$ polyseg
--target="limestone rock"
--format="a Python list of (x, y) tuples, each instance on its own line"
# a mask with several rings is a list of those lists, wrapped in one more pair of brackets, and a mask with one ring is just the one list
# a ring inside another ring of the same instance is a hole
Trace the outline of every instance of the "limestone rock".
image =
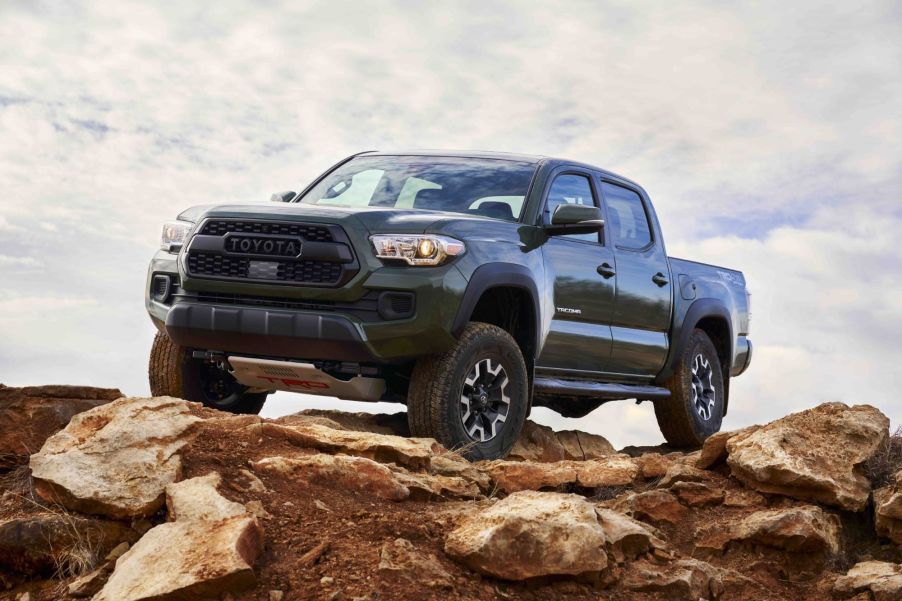
[(678, 482), (702, 482), (712, 479), (711, 473), (697, 468), (690, 464), (677, 462), (670, 465), (658, 485), (660, 487), (667, 488)]
[(320, 409), (306, 409), (298, 413), (278, 418), (275, 422), (289, 425), (301, 423), (316, 423), (337, 429), (410, 437), (406, 413), (384, 414), (378, 414)]
[(445, 552), (452, 558), (481, 573), (508, 580), (520, 580), (543, 575), (562, 574), (573, 575), (604, 570), (608, 563), (604, 549), (606, 540), (604, 530), (599, 523), (593, 506), (577, 495), (525, 491), (512, 494), (485, 510), (469, 514), (445, 539)]
[(664, 455), (653, 452), (640, 455), (632, 459), (639, 468), (641, 477), (646, 479), (650, 479), (663, 477), (674, 461), (672, 455)]
[(610, 556), (618, 563), (622, 563), (626, 560), (631, 560), (655, 548), (665, 548), (664, 543), (645, 525), (619, 512), (606, 508), (596, 507), (597, 516), (605, 535), (606, 548)]
[(761, 427), (756, 425), (745, 428), (735, 431), (717, 432), (706, 439), (694, 466), (701, 469), (707, 469), (725, 460), (727, 456), (727, 451), (726, 447), (727, 441), (735, 438), (737, 442), (751, 434)]
[(699, 534), (698, 548), (722, 550), (731, 541), (750, 542), (786, 551), (795, 552), (836, 554), (839, 549), (839, 539), (840, 523), (838, 517), (815, 506), (806, 506), (784, 509), (760, 510), (747, 516), (739, 522), (726, 525), (717, 524), (709, 527)]
[(580, 461), (601, 458), (616, 453), (613, 447), (604, 437), (577, 431), (564, 431), (556, 432), (549, 427), (537, 424), (531, 421), (527, 421), (519, 439), (512, 448), (507, 458), (511, 461), (528, 461), (548, 463), (570, 460)]
[(385, 543), (380, 550), (380, 561), (378, 567), (379, 571), (395, 574), (404, 579), (433, 588), (452, 588), (454, 583), (451, 575), (434, 555), (417, 551), (411, 542), (401, 537), (391, 542)]
[(665, 490), (657, 489), (635, 494), (630, 494), (615, 501), (613, 508), (641, 520), (650, 520), (654, 522), (665, 522), (673, 524), (678, 523), (686, 517), (688, 510), (677, 499), (673, 494)]
[(504, 492), (511, 493), (519, 491), (555, 488), (576, 482), (577, 472), (574, 462), (564, 461), (552, 463), (542, 463), (507, 461), (496, 461), (488, 464), (487, 470), (489, 475), (499, 489)]
[(150, 398), (123, 398), (76, 415), (64, 429), (48, 439), (40, 451), (31, 457), (30, 464), (36, 493), (48, 502), (56, 502), (69, 509), (119, 518), (146, 516), (155, 512), (162, 505), (165, 486), (180, 478), (181, 459), (177, 452), (190, 440), (192, 426), (200, 420), (191, 414), (188, 402), (168, 397)]
[(761, 492), (781, 494), (799, 499), (816, 501), (854, 511), (863, 510), (870, 493), (870, 484), (861, 467), (881, 446), (888, 436), (889, 420), (876, 408), (864, 405), (850, 407), (841, 403), (827, 403), (806, 411), (790, 415), (767, 425), (743, 438), (735, 437), (727, 440), (728, 463), (734, 476), (747, 485)]
[(398, 466), (390, 465), (391, 470), (396, 481), (409, 489), (411, 498), (426, 500), (455, 499), (474, 499), (482, 496), (480, 488), (476, 483), (461, 477), (453, 476), (446, 476), (426, 473), (412, 472)]
[(329, 453), (341, 453), (370, 459), (382, 463), (395, 463), (417, 469), (428, 468), (432, 456), (438, 454), (441, 448), (435, 440), (427, 438), (407, 438), (391, 435), (336, 429), (313, 423), (302, 423), (287, 425), (266, 422), (254, 427), (258, 429), (262, 435), (285, 440), (296, 446), (318, 450)]
[(896, 474), (894, 483), (874, 491), (875, 519), (876, 530), (879, 535), (888, 538), (898, 544), (902, 544), (902, 470)]
[(680, 500), (689, 506), (693, 507), (713, 505), (717, 505), (723, 502), (725, 498), (725, 491), (721, 488), (716, 487), (712, 485), (700, 482), (694, 482), (680, 481), (673, 485), (670, 489)]
[(263, 532), (256, 518), (246, 515), (241, 505), (221, 497), (215, 487), (219, 480), (217, 473), (166, 486), (167, 506), (172, 509), (175, 520), (152, 528), (130, 549), (117, 560), (114, 572), (92, 601), (173, 601), (177, 599), (214, 598), (224, 591), (234, 592), (252, 585), (255, 581), (252, 565), (263, 549)]
[(138, 534), (126, 524), (120, 522), (59, 513), (41, 513), (33, 516), (0, 520), (0, 571), (6, 571), (23, 576), (40, 574), (62, 567), (65, 573), (71, 563), (95, 565), (103, 559), (104, 555), (122, 541), (130, 542), (138, 539)]
[(66, 426), (74, 415), (122, 397), (120, 390), (77, 386), (48, 386), (17, 388), (0, 385), (0, 469), (9, 469), (27, 463), (29, 456), (40, 449), (46, 439)]
[(880, 561), (866, 561), (857, 564), (850, 569), (847, 574), (838, 578), (834, 584), (834, 591), (843, 596), (850, 596), (865, 591), (869, 591), (873, 594), (875, 601), (897, 601), (902, 598), (902, 565)]
[(614, 455), (602, 458), (575, 463), (577, 484), (583, 487), (592, 488), (611, 486), (624, 486), (632, 483), (639, 474), (639, 468), (631, 458), (625, 455)]
[(443, 453), (432, 458), (430, 464), (429, 471), (433, 474), (452, 477), (459, 477), (474, 483), (482, 490), (488, 492), (491, 487), (491, 479), (488, 474), (474, 466), (474, 464), (456, 454), (448, 453)]
[(355, 492), (374, 494), (382, 498), (395, 501), (406, 500), (410, 495), (410, 490), (396, 478), (391, 469), (380, 463), (363, 457), (318, 453), (311, 455), (300, 455), (289, 457), (278, 456), (265, 458), (251, 464), (254, 470), (290, 476), (308, 482), (334, 486)]
[(701, 599), (714, 599), (724, 588), (717, 568), (705, 562), (693, 559), (682, 559), (663, 566), (643, 559), (632, 564), (623, 579), (623, 585), (626, 589), (639, 592), (654, 592), (663, 594), (666, 599), (673, 601), (697, 601)]

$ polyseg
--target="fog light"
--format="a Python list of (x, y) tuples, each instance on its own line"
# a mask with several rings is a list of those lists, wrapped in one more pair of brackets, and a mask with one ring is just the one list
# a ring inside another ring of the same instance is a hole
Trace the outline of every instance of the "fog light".
[(153, 299), (164, 304), (170, 297), (172, 289), (172, 283), (170, 277), (164, 274), (157, 274), (152, 277), (151, 291)]

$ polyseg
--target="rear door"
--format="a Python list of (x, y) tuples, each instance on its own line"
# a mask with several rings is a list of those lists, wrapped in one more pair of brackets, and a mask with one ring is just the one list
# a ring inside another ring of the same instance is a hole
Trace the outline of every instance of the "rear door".
[[(549, 373), (593, 374), (604, 371), (611, 351), (612, 340), (610, 322), (613, 313), (615, 281), (613, 251), (606, 245), (602, 233), (554, 235), (542, 246), (549, 286), (553, 277), (554, 308), (549, 330), (542, 352), (537, 361), (537, 370)], [(562, 167), (556, 172), (547, 189), (543, 217), (545, 223), (549, 222), (555, 208), (563, 202), (598, 206), (597, 182), (586, 171)]]
[(653, 377), (660, 371), (666, 359), (672, 304), (672, 287), (668, 261), (662, 240), (656, 239), (656, 229), (653, 225), (653, 214), (647, 197), (637, 189), (623, 183), (603, 179), (599, 181), (606, 212), (606, 231), (615, 255), (617, 286), (615, 304), (611, 321), (612, 349), (606, 372), (629, 376)]

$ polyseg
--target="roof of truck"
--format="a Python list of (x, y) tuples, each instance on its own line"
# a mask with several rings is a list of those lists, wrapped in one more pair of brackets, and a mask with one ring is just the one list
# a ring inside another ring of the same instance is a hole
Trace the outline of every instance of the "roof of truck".
[(492, 159), (522, 162), (537, 165), (542, 162), (564, 165), (574, 165), (602, 172), (626, 182), (639, 186), (637, 183), (621, 175), (590, 164), (563, 158), (559, 158), (542, 155), (473, 150), (414, 149), (416, 150), (403, 150), (381, 151), (374, 150), (362, 152), (358, 155), (379, 156), (426, 156)]

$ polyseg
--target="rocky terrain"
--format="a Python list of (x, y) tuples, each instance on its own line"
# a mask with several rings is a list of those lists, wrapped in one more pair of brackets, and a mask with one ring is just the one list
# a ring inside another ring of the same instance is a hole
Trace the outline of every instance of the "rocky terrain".
[(470, 463), (429, 439), (408, 438), (405, 416), (309, 411), (273, 420), (225, 414), (174, 398), (125, 398), (116, 390), (59, 386), (12, 388), (0, 386), (0, 600), (80, 599), (111, 601), (187, 599), (257, 600), (492, 599), (758, 599), (902, 599), (902, 438), (890, 435), (888, 419), (873, 406), (830, 403), (763, 425), (715, 435), (699, 451), (684, 453), (661, 448), (615, 450), (605, 439), (579, 432), (557, 432), (531, 423), (507, 461)]

